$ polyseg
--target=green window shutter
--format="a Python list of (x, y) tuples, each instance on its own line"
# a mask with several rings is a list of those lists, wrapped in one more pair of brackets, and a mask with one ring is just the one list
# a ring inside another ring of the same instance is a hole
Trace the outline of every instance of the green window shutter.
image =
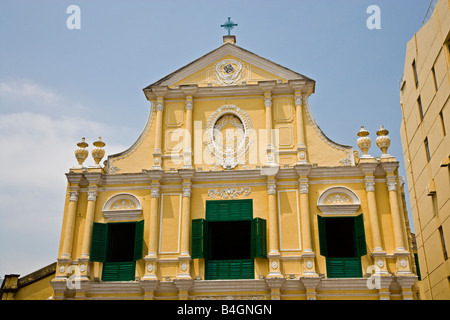
[(206, 221), (234, 221), (253, 220), (253, 207), (251, 199), (241, 199), (239, 200), (218, 200), (206, 201)]
[(266, 224), (266, 220), (260, 218), (256, 218), (252, 220), (251, 227), (251, 258), (267, 258), (267, 247)]
[(144, 220), (143, 220), (136, 222), (135, 229), (135, 235), (134, 256), (134, 261), (136, 261), (142, 259), (143, 255), (144, 231)]
[(204, 258), (205, 250), (205, 242), (206, 231), (205, 233), (206, 225), (206, 221), (203, 219), (194, 219), (193, 221), (192, 219), (191, 246), (192, 244), (191, 253), (191, 258), (194, 259), (200, 258)]
[(339, 258), (328, 258), (326, 259), (327, 277), (330, 278), (344, 278), (345, 276), (344, 263), (343, 259)]
[(327, 276), (329, 278), (358, 278), (362, 277), (362, 270), (361, 261), (359, 257), (357, 258), (326, 258)]
[(365, 232), (364, 225), (363, 214), (360, 215), (354, 218), (355, 234), (355, 240), (356, 246), (355, 245), (357, 257), (358, 256), (359, 257), (363, 256), (367, 254), (366, 242), (365, 237)]
[(207, 260), (205, 266), (205, 280), (215, 280), (246, 279), (254, 279), (255, 275), (254, 266), (254, 259), (243, 259), (241, 260)]
[(93, 222), (92, 238), (91, 245), (90, 260), (93, 261), (103, 262), (106, 261), (107, 244), (108, 234), (108, 225), (103, 223), (97, 223)]
[(135, 280), (135, 261), (129, 262), (107, 262), (103, 264), (102, 281), (131, 281)]
[(418, 279), (420, 281), (422, 280), (421, 277), (419, 262), (418, 255), (417, 253), (414, 253), (414, 257), (416, 268)]
[(325, 218), (319, 215), (317, 216), (318, 220), (319, 239), (320, 249), (320, 254), (326, 257), (328, 256), (327, 245), (327, 240)]

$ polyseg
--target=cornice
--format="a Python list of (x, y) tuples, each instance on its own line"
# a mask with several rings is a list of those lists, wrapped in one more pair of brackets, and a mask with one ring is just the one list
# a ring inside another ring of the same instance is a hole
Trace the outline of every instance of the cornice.
[[(164, 93), (164, 99), (183, 99), (187, 96), (190, 95), (195, 98), (199, 98), (219, 96), (227, 96), (231, 95), (235, 96), (260, 95), (269, 90), (273, 94), (294, 94), (294, 88), (301, 88), (298, 90), (306, 91), (308, 95), (313, 93), (311, 89), (312, 87), (307, 80), (298, 80), (302, 85), (292, 87), (289, 83), (279, 83), (275, 81), (261, 81), (256, 84), (244, 85), (222, 86), (198, 87), (197, 85), (181, 86), (173, 88), (161, 87), (161, 89)], [(144, 93), (149, 101), (155, 100), (157, 96), (155, 93), (156, 88), (144, 89)]]

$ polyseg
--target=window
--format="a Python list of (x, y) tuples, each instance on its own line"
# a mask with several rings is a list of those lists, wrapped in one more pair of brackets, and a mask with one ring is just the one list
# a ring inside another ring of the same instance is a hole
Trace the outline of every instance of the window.
[(419, 83), (418, 80), (417, 68), (415, 60), (414, 60), (412, 64), (413, 71), (415, 83), (416, 88), (418, 88)]
[(443, 230), (442, 226), (438, 228), (440, 236), (444, 258), (446, 261), (448, 258), (448, 254), (446, 248), (446, 246), (444, 236)]
[(420, 120), (423, 121), (424, 117), (423, 109), (420, 95), (419, 98), (418, 97), (417, 102), (419, 110)]
[(440, 111), (439, 116), (440, 120), (443, 133), (444, 138), (446, 135), (445, 123), (444, 121), (443, 112), (441, 109), (441, 113)]
[(205, 258), (205, 279), (209, 280), (226, 279), (254, 279), (254, 258), (267, 258), (266, 220), (258, 218), (253, 219), (252, 200), (222, 200), (220, 201), (206, 201), (206, 219), (196, 219), (192, 221), (192, 259)]
[(367, 254), (364, 225), (362, 214), (356, 217), (323, 217), (318, 215), (319, 234), (320, 246), (320, 254), (326, 257), (327, 275), (328, 278), (341, 278), (362, 277), (362, 269), (360, 257)]
[(432, 201), (433, 210), (433, 214), (435, 217), (438, 213), (438, 206), (436, 193), (434, 193), (431, 195)]
[(425, 138), (424, 142), (425, 150), (427, 158), (427, 162), (430, 162), (431, 160), (431, 155), (429, 147), (428, 138)]
[(135, 262), (143, 257), (143, 238), (144, 220), (137, 222), (106, 223), (94, 223), (92, 237), (90, 260), (93, 261), (103, 262), (103, 266), (102, 281), (131, 281), (135, 279)]
[(414, 253), (414, 256), (416, 268), (418, 279), (420, 281), (422, 280), (420, 270), (418, 255), (417, 253)]
[(435, 69), (435, 67), (433, 66), (431, 71), (432, 71), (433, 80), (434, 80), (435, 91), (437, 92), (438, 90), (438, 86), (436, 74)]

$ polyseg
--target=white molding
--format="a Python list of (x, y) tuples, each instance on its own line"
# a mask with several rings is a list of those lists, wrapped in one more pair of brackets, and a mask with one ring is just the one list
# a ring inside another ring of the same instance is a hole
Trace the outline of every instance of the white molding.
[[(361, 206), (361, 202), (358, 196), (352, 190), (347, 187), (343, 186), (335, 186), (327, 189), (320, 194), (317, 201), (317, 205), (321, 212), (326, 215), (332, 215), (334, 214), (339, 215), (354, 215)], [(352, 202), (351, 203), (335, 204), (325, 204), (324, 202), (327, 197), (334, 193), (340, 193), (344, 194), (350, 198)]]
[[(293, 251), (302, 251), (301, 240), (300, 218), (299, 212), (300, 214), (299, 207), (299, 198), (298, 189), (286, 189), (284, 190), (279, 190), (277, 191), (278, 213), (278, 220), (279, 236), (279, 240), (280, 252)], [(297, 210), (296, 212), (297, 216), (297, 220), (298, 226), (297, 224), (298, 232), (298, 248), (291, 248), (287, 249), (282, 247), (282, 231), (281, 218), (280, 197), (280, 193), (283, 192), (295, 192), (296, 196), (296, 205)]]
[[(161, 193), (160, 199), (161, 203), (160, 208), (160, 215), (159, 240), (158, 253), (161, 254), (178, 254), (180, 251), (180, 244), (181, 246), (180, 239), (181, 222), (182, 208), (182, 200), (183, 196), (182, 193)], [(163, 216), (164, 196), (173, 196), (175, 195), (180, 197), (179, 202), (178, 233), (177, 231), (178, 236), (177, 243), (177, 251), (174, 252), (170, 251), (165, 252), (161, 251), (162, 236)]]
[(305, 77), (295, 72), (280, 66), (266, 59), (232, 44), (225, 44), (214, 50), (177, 71), (171, 75), (164, 81), (160, 83), (156, 82), (160, 86), (170, 86), (203, 69), (215, 63), (219, 60), (228, 55), (230, 55), (239, 60), (243, 60), (247, 63), (264, 70), (276, 76), (289, 80), (299, 79), (310, 80)]
[[(136, 220), (142, 213), (142, 206), (141, 202), (135, 195), (128, 193), (120, 193), (110, 197), (103, 205), (102, 212), (105, 218), (109, 221)], [(110, 207), (118, 200), (127, 200), (135, 204), (135, 208), (131, 209), (117, 209), (115, 210)]]

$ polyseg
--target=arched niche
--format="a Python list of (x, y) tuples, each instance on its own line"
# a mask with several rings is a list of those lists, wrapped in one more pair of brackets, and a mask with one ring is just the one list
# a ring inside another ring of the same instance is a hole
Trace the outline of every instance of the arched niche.
[(321, 212), (325, 215), (354, 215), (361, 206), (361, 202), (358, 196), (350, 189), (342, 186), (332, 187), (327, 189), (319, 196), (318, 200), (317, 205)]
[(142, 213), (142, 207), (141, 203), (137, 197), (131, 194), (126, 193), (122, 193), (113, 196), (108, 199), (105, 203), (102, 210), (104, 216), (108, 221), (113, 221), (136, 220)]

